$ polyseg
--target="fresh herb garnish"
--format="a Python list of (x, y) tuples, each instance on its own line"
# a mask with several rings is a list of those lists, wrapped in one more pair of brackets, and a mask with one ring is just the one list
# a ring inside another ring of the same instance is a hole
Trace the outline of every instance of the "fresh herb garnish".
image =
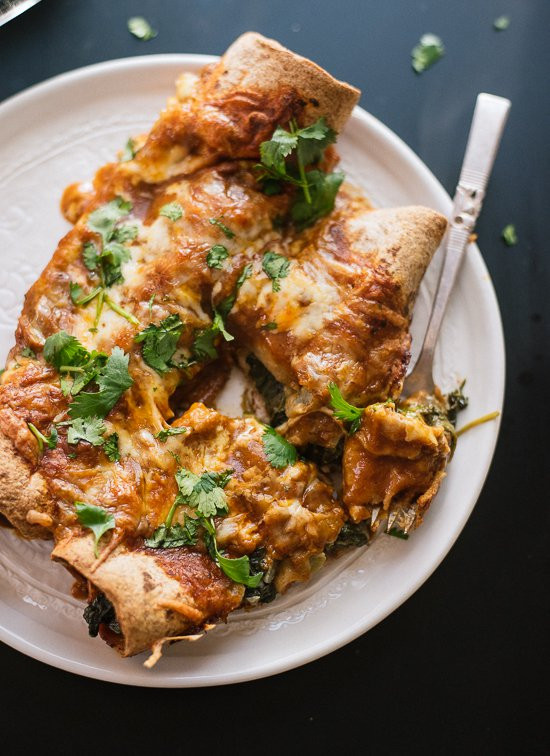
[(332, 381), (328, 386), (330, 397), (330, 403), (334, 413), (335, 417), (345, 422), (349, 422), (350, 426), (349, 431), (351, 435), (359, 429), (364, 408), (359, 408), (347, 402), (336, 384)]
[(223, 269), (223, 261), (228, 257), (229, 253), (227, 249), (224, 245), (216, 244), (209, 250), (206, 256), (206, 260), (207, 264), (210, 268)]
[(261, 330), (266, 330), (270, 331), (278, 329), (277, 328), (277, 323), (272, 321), (265, 324), (261, 326)]
[(509, 17), (503, 15), (495, 19), (493, 23), (494, 30), (501, 31), (505, 30), (510, 26), (510, 21)]
[(226, 237), (228, 239), (232, 239), (236, 237), (235, 233), (224, 224), (221, 219), (217, 218), (209, 218), (208, 221), (210, 224), (218, 227)]
[(235, 338), (231, 334), (227, 332), (221, 312), (215, 310), (212, 324), (208, 328), (197, 330), (192, 346), (192, 353), (197, 360), (202, 361), (209, 359), (215, 359), (218, 355), (215, 342), (220, 333), (226, 341), (231, 341)]
[(120, 157), (120, 162), (127, 162), (131, 160), (135, 157), (136, 153), (134, 140), (130, 137), (127, 141)]
[[(116, 198), (98, 208), (89, 215), (87, 221), (87, 225), (90, 230), (100, 235), (105, 244), (111, 241), (117, 222), (129, 214), (132, 209), (132, 204), (118, 195)], [(87, 243), (84, 248), (88, 247)]]
[(130, 250), (121, 243), (135, 239), (138, 233), (137, 226), (128, 224), (117, 226), (118, 222), (132, 210), (132, 204), (119, 196), (98, 208), (90, 214), (87, 220), (87, 227), (102, 238), (101, 248), (96, 243), (89, 241), (84, 244), (82, 250), (83, 261), (88, 270), (99, 277), (100, 285), (83, 296), (81, 286), (70, 282), (70, 293), (73, 303), (78, 306), (83, 306), (97, 297), (94, 330), (98, 325), (104, 304), (134, 325), (140, 325), (138, 320), (107, 295), (106, 289), (123, 280), (122, 271), (122, 264), (131, 258)]
[(177, 201), (173, 201), (162, 206), (159, 212), (159, 216), (163, 216), (173, 221), (180, 219), (183, 215), (183, 209), (181, 205)]
[(168, 439), (168, 437), (179, 435), (187, 432), (188, 428), (181, 426), (172, 427), (159, 431), (155, 436), (159, 441), (164, 442)]
[(143, 342), (142, 354), (145, 362), (160, 374), (166, 373), (174, 366), (171, 361), (177, 347), (184, 325), (178, 314), (171, 314), (157, 325), (151, 323), (133, 338), (138, 343)]
[(95, 542), (94, 549), (95, 556), (98, 557), (98, 547), (99, 541), (104, 534), (110, 530), (115, 528), (115, 521), (114, 516), (101, 507), (89, 504), (79, 501), (75, 501), (75, 507), (80, 524), (84, 527), (92, 530)]
[(100, 367), (93, 379), (98, 383), (99, 389), (96, 393), (86, 392), (78, 394), (69, 406), (69, 414), (73, 418), (105, 417), (114, 406), (123, 393), (133, 384), (133, 380), (130, 376), (128, 371), (129, 355), (125, 355), (122, 349), (115, 347), (104, 366)]
[(439, 37), (433, 34), (424, 34), (420, 39), (419, 43), (412, 49), (412, 66), (415, 72), (419, 74), (426, 70), (439, 60), (444, 55), (445, 51), (442, 41)]
[(280, 291), (280, 280), (288, 276), (290, 267), (290, 261), (284, 256), (272, 251), (268, 251), (264, 253), (262, 261), (262, 268), (266, 274), (272, 281), (272, 290), (276, 292)]
[(118, 443), (119, 438), (116, 432), (105, 438), (103, 445), (103, 450), (110, 462), (118, 462), (120, 459), (120, 453)]
[(184, 524), (177, 523), (169, 526), (163, 524), (156, 529), (150, 538), (145, 539), (145, 545), (151, 548), (176, 548), (184, 546), (192, 546), (196, 545), (198, 538), (198, 533), (201, 522), (199, 518), (193, 518), (186, 514), (184, 516)]
[(515, 246), (518, 242), (518, 238), (515, 226), (512, 224), (507, 224), (502, 231), (501, 236), (503, 240), (507, 246)]
[(209, 517), (227, 513), (227, 501), (223, 490), (233, 474), (233, 470), (229, 469), (221, 473), (205, 472), (198, 476), (182, 466), (175, 475), (179, 491), (177, 500), (178, 504), (185, 504), (191, 507), (204, 517)]
[(128, 19), (127, 23), (127, 27), (130, 33), (137, 38), (143, 41), (147, 41), (156, 37), (158, 32), (152, 28), (148, 21), (144, 17), (136, 16)]
[(296, 463), (298, 456), (296, 448), (273, 428), (266, 425), (262, 438), (262, 442), (265, 455), (270, 463), (274, 468), (281, 469), (285, 468)]
[(26, 346), (21, 350), (21, 356), (26, 357), (30, 359), (36, 359), (36, 354), (30, 347)]
[(102, 419), (94, 416), (85, 418), (78, 417), (73, 420), (68, 428), (67, 437), (68, 444), (76, 444), (80, 441), (84, 441), (94, 446), (101, 446), (104, 442), (103, 435), (106, 429)]
[(236, 282), (233, 292), (218, 304), (217, 310), (224, 319), (226, 319), (234, 305), (240, 289), (244, 283), (252, 274), (252, 264), (250, 263), (244, 266)]
[(205, 538), (208, 550), (211, 556), (223, 572), (233, 581), (251, 588), (257, 587), (263, 578), (263, 572), (252, 575), (250, 571), (250, 560), (248, 556), (244, 555), (237, 558), (231, 558), (223, 556), (219, 551), (217, 544), (215, 526), (212, 518), (208, 519), (203, 518), (201, 523), (206, 531)]
[(58, 440), (58, 433), (56, 427), (53, 427), (49, 436), (46, 436), (38, 430), (34, 424), (27, 422), (27, 426), (36, 438), (38, 443), (40, 454), (43, 451), (45, 446), (51, 449), (56, 448)]
[(45, 341), (43, 351), (44, 359), (50, 364), (60, 371), (64, 368), (81, 366), (89, 361), (90, 354), (86, 348), (73, 336), (62, 330), (48, 337)]
[(300, 230), (312, 224), (321, 217), (331, 212), (334, 206), (335, 197), (344, 177), (342, 173), (325, 173), (319, 170), (305, 171), (307, 167), (320, 161), (327, 146), (336, 141), (336, 133), (327, 124), (323, 117), (310, 126), (300, 129), (294, 120), (289, 121), (289, 132), (279, 126), (275, 129), (271, 140), (262, 143), (260, 147), (261, 164), (257, 167), (261, 170), (260, 179), (266, 194), (275, 194), (280, 192), (282, 183), (290, 183), (298, 188), (298, 194), (291, 208), (291, 216), (294, 223)]

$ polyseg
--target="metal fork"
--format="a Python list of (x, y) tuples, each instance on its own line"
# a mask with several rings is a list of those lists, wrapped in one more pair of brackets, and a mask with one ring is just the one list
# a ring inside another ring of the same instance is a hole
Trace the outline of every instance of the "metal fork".
[(484, 93), (478, 95), (465, 154), (455, 195), (448, 230), (443, 243), (445, 254), (428, 324), (418, 359), (406, 378), (403, 392), (405, 396), (424, 390), (430, 393), (434, 393), (433, 367), (435, 348), (444, 314), (471, 235), (481, 211), (483, 199), (511, 104), (508, 99)]

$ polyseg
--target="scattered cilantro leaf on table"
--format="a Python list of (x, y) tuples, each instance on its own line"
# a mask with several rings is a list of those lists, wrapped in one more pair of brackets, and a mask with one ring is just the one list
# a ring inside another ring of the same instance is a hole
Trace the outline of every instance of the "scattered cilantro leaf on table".
[(501, 234), (501, 237), (507, 246), (513, 246), (517, 245), (518, 241), (517, 231), (513, 224), (509, 224), (504, 227)]
[(128, 18), (127, 27), (129, 32), (138, 39), (143, 41), (147, 41), (156, 37), (158, 33), (155, 29), (153, 29), (148, 21), (144, 17), (138, 16)]
[(441, 39), (436, 35), (428, 33), (423, 35), (420, 39), (419, 43), (414, 47), (411, 54), (412, 58), (412, 67), (417, 74), (424, 72), (442, 58), (445, 52), (445, 49)]
[(502, 15), (495, 19), (493, 23), (494, 30), (501, 31), (506, 30), (510, 24), (510, 20), (508, 16)]

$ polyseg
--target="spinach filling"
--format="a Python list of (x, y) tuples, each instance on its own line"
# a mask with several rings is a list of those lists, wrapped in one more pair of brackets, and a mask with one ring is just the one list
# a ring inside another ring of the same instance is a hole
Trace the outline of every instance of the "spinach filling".
[(254, 355), (249, 354), (246, 359), (249, 369), (249, 374), (256, 388), (262, 397), (270, 417), (270, 425), (275, 427), (281, 424), (287, 420), (285, 409), (285, 397), (284, 388)]
[(113, 606), (103, 593), (99, 593), (96, 597), (85, 609), (83, 615), (85, 621), (87, 622), (90, 636), (95, 637), (98, 635), (101, 624), (105, 624), (111, 630), (117, 634), (122, 634)]
[(333, 543), (326, 546), (325, 551), (328, 555), (344, 548), (365, 546), (368, 542), (368, 538), (367, 534), (361, 525), (352, 523), (348, 521), (344, 523), (337, 538)]
[(260, 547), (253, 552), (249, 557), (251, 570), (257, 573), (262, 572), (263, 576), (258, 586), (252, 588), (247, 587), (245, 591), (245, 601), (250, 604), (265, 603), (269, 603), (274, 600), (277, 594), (273, 581), (275, 573), (275, 565), (269, 566), (266, 559), (266, 548)]

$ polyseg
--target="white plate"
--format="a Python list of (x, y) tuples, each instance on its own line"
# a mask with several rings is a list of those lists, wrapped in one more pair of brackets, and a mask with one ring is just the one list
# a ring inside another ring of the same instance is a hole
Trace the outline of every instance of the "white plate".
[[(272, 604), (253, 612), (239, 612), (196, 644), (178, 644), (170, 648), (152, 672), (142, 666), (144, 655), (123, 661), (99, 639), (89, 639), (82, 616), (83, 605), (69, 596), (71, 579), (62, 567), (49, 563), (49, 544), (23, 541), (7, 530), (0, 531), (0, 638), (18, 650), (57, 667), (91, 677), (135, 685), (171, 687), (202, 686), (243, 681), (277, 673), (319, 658), (359, 636), (392, 612), (424, 582), (448, 552), (470, 514), (486, 478), (498, 433), (497, 421), (478, 428), (461, 438), (447, 478), (423, 525), (407, 542), (381, 535), (368, 549), (356, 550), (334, 562), (307, 585), (293, 589)], [(2, 362), (9, 348), (25, 292), (45, 264), (68, 227), (59, 212), (59, 199), (66, 184), (91, 177), (97, 167), (111, 159), (131, 134), (147, 130), (172, 90), (174, 80), (181, 69), (196, 70), (213, 58), (195, 55), (159, 55), (103, 63), (62, 75), (20, 94), (0, 106), (0, 355)], [(458, 377), (466, 376), (470, 407), (460, 417), (462, 423), (502, 406), (504, 383), (504, 344), (498, 307), (492, 284), (477, 247), (472, 244), (452, 298), (440, 341), (439, 376), (444, 388), (453, 387)], [(418, 157), (386, 127), (358, 107), (338, 142), (344, 168), (352, 180), (363, 186), (374, 204), (382, 206), (421, 203), (449, 214), (450, 197)], [(415, 313), (414, 333), (424, 321), (436, 271), (431, 268), (424, 282)]]

